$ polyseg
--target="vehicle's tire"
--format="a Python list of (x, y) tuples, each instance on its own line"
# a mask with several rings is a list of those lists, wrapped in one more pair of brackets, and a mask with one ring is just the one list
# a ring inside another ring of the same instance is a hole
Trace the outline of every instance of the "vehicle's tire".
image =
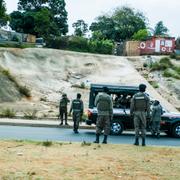
[(122, 123), (117, 121), (113, 121), (111, 124), (111, 134), (114, 135), (118, 135), (122, 134), (122, 133), (124, 129), (124, 127)]
[(180, 138), (180, 123), (177, 123), (173, 126), (172, 131), (172, 135), (175, 137)]

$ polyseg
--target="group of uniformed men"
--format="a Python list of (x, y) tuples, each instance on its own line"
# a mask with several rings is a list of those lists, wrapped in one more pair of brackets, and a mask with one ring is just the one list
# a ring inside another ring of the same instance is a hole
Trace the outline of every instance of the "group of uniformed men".
[[(147, 120), (151, 121), (151, 127), (153, 135), (156, 135), (159, 139), (160, 131), (160, 125), (162, 110), (162, 108), (159, 102), (160, 101), (155, 100), (153, 104), (152, 109), (151, 116), (150, 113), (150, 100), (148, 96), (145, 92), (146, 88), (146, 84), (140, 84), (139, 87), (139, 92), (134, 95), (131, 100), (130, 107), (130, 114), (133, 118), (134, 120), (135, 136), (135, 140), (134, 145), (139, 145), (139, 138), (141, 135), (142, 139), (142, 146), (146, 146), (145, 140), (146, 136), (146, 132)], [(95, 103), (94, 103), (97, 108), (98, 114), (96, 126), (96, 138), (94, 142), (95, 143), (99, 143), (99, 139), (102, 132), (104, 129), (104, 138), (102, 142), (102, 143), (107, 144), (107, 140), (108, 136), (110, 133), (110, 123), (113, 117), (113, 102), (111, 97), (108, 93), (108, 89), (107, 87), (103, 87), (103, 92), (98, 94), (95, 99)], [(73, 100), (71, 106), (69, 114), (73, 111), (74, 132), (78, 134), (79, 121), (80, 121), (83, 114), (83, 102), (81, 99), (81, 94), (77, 93), (77, 98)], [(60, 115), (61, 121), (60, 125), (63, 125), (63, 115), (65, 115), (65, 124), (68, 125), (67, 122), (67, 104), (70, 102), (65, 93), (60, 101)]]

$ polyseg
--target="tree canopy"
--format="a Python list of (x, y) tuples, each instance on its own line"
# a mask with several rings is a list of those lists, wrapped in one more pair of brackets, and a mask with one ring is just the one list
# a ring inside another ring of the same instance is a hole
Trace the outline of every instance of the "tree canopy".
[(18, 31), (16, 32), (30, 33), (38, 36), (39, 37), (41, 36), (46, 38), (48, 36), (58, 36), (63, 34), (64, 35), (68, 32), (67, 17), (67, 12), (65, 8), (65, 4), (66, 5), (64, 0), (19, 0), (18, 5), (18, 11), (15, 11), (10, 14), (11, 18), (10, 25), (12, 29)]
[(7, 14), (6, 13), (6, 5), (4, 0), (0, 0), (0, 27), (6, 25), (9, 18)]
[(154, 29), (154, 35), (157, 35), (155, 36), (160, 35), (167, 35), (168, 29), (169, 28), (165, 27), (162, 21), (159, 21), (156, 25)]
[(74, 29), (74, 34), (77, 36), (84, 36), (88, 30), (88, 24), (85, 23), (84, 20), (77, 20), (76, 22), (72, 24), (72, 26), (75, 30)]
[(121, 41), (131, 39), (132, 36), (141, 29), (146, 29), (146, 17), (142, 14), (144, 13), (134, 10), (133, 8), (127, 7), (123, 6), (125, 7), (117, 8), (111, 15), (107, 14), (97, 17), (97, 20), (91, 24), (90, 29), (92, 32), (99, 31), (101, 32), (105, 40), (106, 39), (110, 39), (116, 41)]

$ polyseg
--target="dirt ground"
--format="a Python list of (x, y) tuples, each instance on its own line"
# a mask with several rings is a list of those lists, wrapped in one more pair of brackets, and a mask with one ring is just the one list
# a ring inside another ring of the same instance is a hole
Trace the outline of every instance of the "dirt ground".
[(79, 180), (83, 179), (90, 180), (96, 180), (100, 179), (109, 180), (123, 179), (132, 180), (156, 180), (160, 179), (163, 180), (177, 180), (180, 176), (180, 148), (166, 147), (136, 147), (132, 145), (113, 145), (109, 144), (105, 145), (99, 145), (87, 143), (63, 143), (57, 142), (48, 147), (41, 142), (7, 141), (1, 141), (0, 152), (0, 180), (7, 180), (14, 179), (23, 180), (27, 179), (48, 180), (69, 180)]
[[(168, 102), (168, 97), (163, 98), (134, 67), (134, 65), (128, 59), (128, 57), (113, 56), (107, 55), (101, 55), (58, 50), (37, 48), (19, 49), (10, 49), (0, 48), (0, 67), (10, 72), (12, 76), (14, 76), (21, 85), (25, 86), (31, 90), (32, 98), (28, 99), (24, 98), (19, 101), (17, 100), (8, 102), (0, 99), (0, 109), (7, 108), (14, 110), (17, 116), (21, 116), (32, 113), (36, 110), (36, 115), (43, 118), (48, 117), (53, 117), (58, 115), (58, 105), (61, 94), (66, 92), (71, 101), (76, 97), (77, 92), (80, 92), (85, 105), (85, 109), (88, 109), (89, 89), (89, 85), (92, 83), (97, 83), (127, 85), (133, 85), (138, 86), (140, 82), (147, 84), (147, 91), (153, 99), (158, 99), (166, 109), (173, 111), (177, 111), (173, 103)], [(4, 80), (0, 80), (2, 91), (7, 93), (9, 89), (13, 90), (12, 86), (3, 85)], [(8, 96), (12, 96), (14, 92), (10, 92)]]

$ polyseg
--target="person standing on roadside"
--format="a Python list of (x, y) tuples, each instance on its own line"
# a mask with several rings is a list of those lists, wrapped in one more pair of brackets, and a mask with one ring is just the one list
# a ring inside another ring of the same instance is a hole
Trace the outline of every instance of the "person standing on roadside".
[(142, 146), (144, 146), (146, 145), (145, 141), (146, 135), (146, 130), (147, 118), (150, 118), (150, 100), (148, 96), (145, 92), (146, 88), (146, 85), (144, 84), (140, 84), (139, 87), (139, 92), (134, 95), (131, 100), (130, 111), (131, 117), (132, 115), (134, 119), (135, 135), (135, 141), (134, 145), (139, 145), (139, 141), (140, 131), (141, 131), (142, 142)]
[(61, 120), (60, 126), (61, 125), (63, 125), (63, 118), (65, 118), (65, 125), (68, 125), (67, 120), (67, 106), (70, 101), (67, 97), (68, 96), (64, 93), (62, 96), (61, 100), (60, 98), (59, 111), (59, 116)]
[(155, 100), (152, 107), (151, 121), (152, 123), (152, 135), (157, 136), (158, 139), (160, 136), (160, 127), (161, 115), (163, 114), (162, 107), (160, 104), (161, 103), (157, 100)]
[(98, 114), (96, 126), (96, 141), (95, 139), (94, 143), (99, 143), (99, 138), (102, 131), (103, 129), (104, 131), (104, 138), (102, 143), (107, 144), (107, 138), (110, 132), (110, 120), (112, 119), (113, 115), (113, 104), (112, 99), (110, 95), (108, 95), (108, 89), (107, 87), (103, 87), (103, 92), (98, 94), (95, 99), (95, 105), (97, 108)]
[(73, 129), (74, 133), (80, 133), (78, 132), (79, 124), (79, 123), (83, 114), (84, 108), (83, 101), (81, 99), (81, 95), (79, 92), (77, 95), (77, 98), (72, 101), (70, 110), (69, 114), (71, 115), (71, 112), (73, 112), (73, 120), (74, 124)]

